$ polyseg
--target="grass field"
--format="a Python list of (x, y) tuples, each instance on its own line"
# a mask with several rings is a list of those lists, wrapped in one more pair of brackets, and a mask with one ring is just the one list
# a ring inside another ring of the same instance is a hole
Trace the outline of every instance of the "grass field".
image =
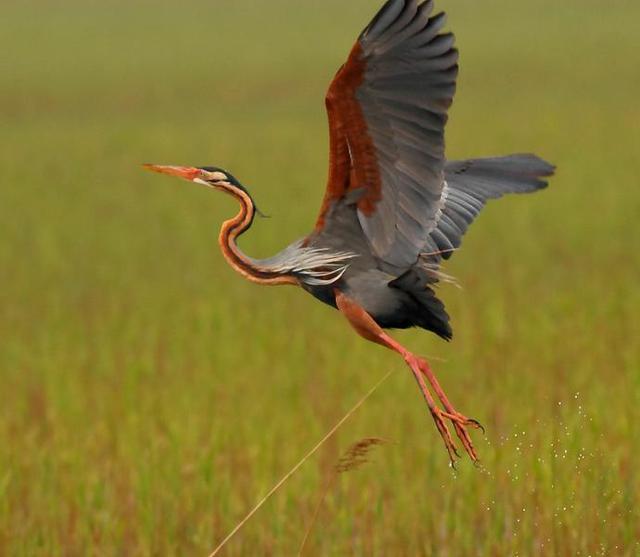
[(396, 335), (416, 351), (429, 356), (455, 405), (487, 426), (487, 438), (476, 437), (485, 470), (463, 461), (455, 474), (408, 370), (399, 358), (356, 337), (338, 313), (291, 288), (264, 289), (242, 281), (225, 264), (216, 245), (218, 224), (237, 210), (229, 198), (140, 171), (140, 162), (221, 165), (240, 177), (272, 220), (260, 221), (242, 245), (252, 255), (270, 254), (311, 229), (325, 184), (327, 140), (323, 95), (328, 82), (381, 0), (288, 0), (80, 1), (8, 0), (0, 17), (0, 410), (0, 556), (207, 555), (244, 514), (386, 371), (397, 370), (368, 403), (279, 491), (226, 547), (224, 555), (295, 555), (333, 465), (352, 443), (367, 435), (388, 439), (367, 466), (342, 476), (328, 494), (306, 547), (308, 555), (579, 555), (634, 556), (640, 554), (640, 434), (640, 224), (639, 3), (630, 1), (441, 0), (461, 50), (461, 76), (447, 136), (450, 158), (533, 151), (555, 162), (560, 169), (548, 192), (492, 203), (472, 228), (461, 250), (446, 268), (464, 288), (441, 287), (457, 336), (449, 345), (419, 330)]

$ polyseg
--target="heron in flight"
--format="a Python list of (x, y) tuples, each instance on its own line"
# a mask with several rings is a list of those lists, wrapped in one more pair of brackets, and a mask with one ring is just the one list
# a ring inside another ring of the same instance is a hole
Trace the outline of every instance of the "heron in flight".
[(441, 32), (446, 20), (444, 13), (433, 15), (433, 0), (388, 0), (357, 40), (344, 65), (339, 69), (326, 94), (330, 136), (328, 185), (314, 231), (268, 259), (254, 259), (238, 248), (237, 239), (250, 228), (258, 211), (250, 193), (231, 173), (216, 167), (199, 167), (144, 165), (150, 170), (185, 179), (232, 195), (240, 204), (239, 214), (223, 223), (218, 241), (228, 264), (246, 279), (262, 285), (297, 285), (319, 300), (339, 310), (359, 336), (397, 352), (412, 371), (453, 463), (458, 454), (451, 427), (472, 461), (479, 461), (469, 431), (482, 426), (455, 409), (426, 361), (400, 344), (385, 330), (421, 327), (449, 341), (453, 336), (448, 314), (433, 288), (445, 277), (439, 267), (461, 244), (462, 237), (488, 200), (510, 193), (534, 192), (548, 185), (544, 178), (553, 175), (554, 167), (533, 154), (520, 154), (502, 157), (449, 161), (445, 158), (444, 129), (456, 87), (458, 53), (453, 34)]

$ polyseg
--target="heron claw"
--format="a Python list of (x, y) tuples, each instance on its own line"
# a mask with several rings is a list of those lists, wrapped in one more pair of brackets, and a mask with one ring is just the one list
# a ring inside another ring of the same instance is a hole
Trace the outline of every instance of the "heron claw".
[(461, 441), (466, 452), (474, 463), (478, 462), (478, 458), (477, 453), (466, 427), (471, 427), (482, 430), (484, 433), (484, 429), (478, 421), (467, 418), (461, 414), (440, 411), (440, 415), (445, 418), (450, 420), (453, 424), (456, 431), (457, 436)]
[(484, 426), (477, 420), (473, 419), (468, 419), (468, 425), (470, 425), (476, 429), (481, 430), (482, 434), (486, 436), (486, 430)]

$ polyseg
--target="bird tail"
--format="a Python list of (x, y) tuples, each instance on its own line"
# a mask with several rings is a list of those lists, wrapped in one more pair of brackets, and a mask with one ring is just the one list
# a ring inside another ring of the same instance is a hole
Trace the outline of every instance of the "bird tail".
[(389, 283), (389, 286), (403, 291), (409, 295), (411, 301), (405, 308), (406, 315), (411, 326), (417, 326), (433, 332), (445, 340), (451, 340), (453, 335), (449, 316), (442, 301), (438, 299), (434, 291), (427, 285), (435, 281), (422, 269), (415, 267)]

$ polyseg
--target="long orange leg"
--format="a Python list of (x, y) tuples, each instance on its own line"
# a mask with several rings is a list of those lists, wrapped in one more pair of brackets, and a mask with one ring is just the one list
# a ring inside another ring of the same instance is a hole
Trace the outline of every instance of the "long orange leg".
[[(368, 340), (386, 347), (400, 354), (412, 371), (429, 408), (431, 414), (445, 445), (452, 463), (458, 454), (446, 422), (447, 418), (453, 423), (457, 434), (467, 453), (474, 462), (478, 462), (478, 457), (466, 427), (482, 427), (476, 421), (470, 420), (456, 411), (449, 401), (426, 361), (410, 352), (386, 333), (382, 329), (368, 313), (359, 305), (336, 288), (336, 302), (338, 309), (342, 312), (359, 335)], [(442, 410), (437, 406), (422, 375), (426, 376), (446, 410)]]

